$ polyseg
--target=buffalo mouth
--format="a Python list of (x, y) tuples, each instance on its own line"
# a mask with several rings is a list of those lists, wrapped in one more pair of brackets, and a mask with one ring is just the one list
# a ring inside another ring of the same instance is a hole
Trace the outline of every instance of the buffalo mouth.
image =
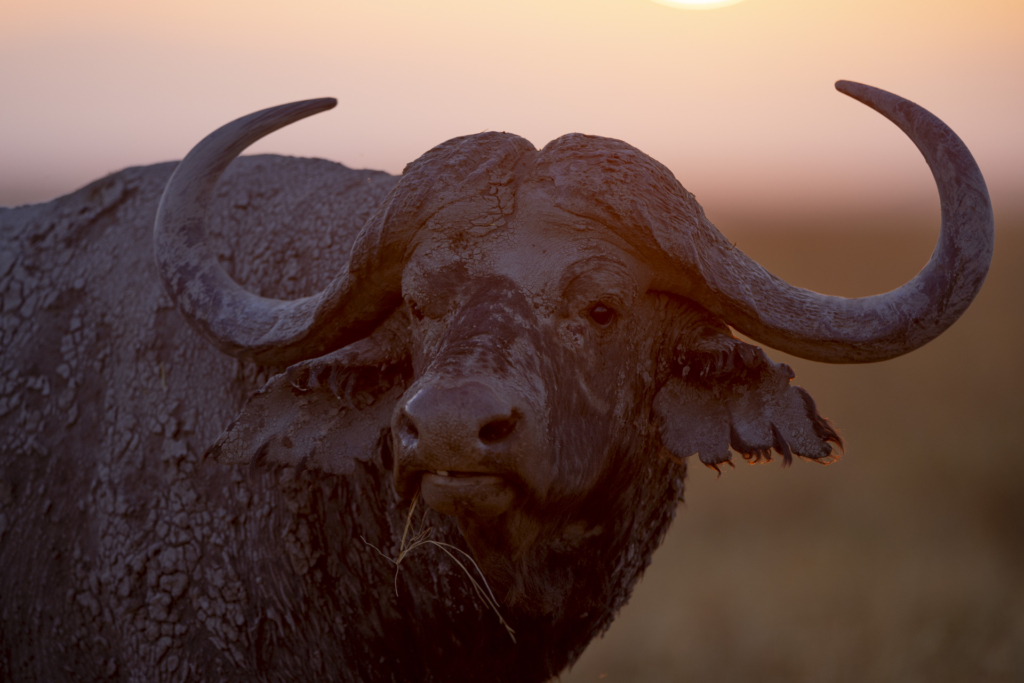
[(424, 500), (431, 508), (440, 513), (460, 517), (469, 516), (483, 518), (495, 517), (507, 511), (513, 506), (516, 496), (515, 490), (505, 477), (489, 473), (435, 470), (423, 472), (420, 484), (420, 491)]

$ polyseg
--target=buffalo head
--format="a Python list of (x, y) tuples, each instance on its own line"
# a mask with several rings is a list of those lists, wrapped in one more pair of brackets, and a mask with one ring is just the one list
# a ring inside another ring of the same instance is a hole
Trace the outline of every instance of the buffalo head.
[(937, 248), (925, 270), (905, 285), (887, 294), (855, 300), (826, 296), (789, 286), (747, 258), (712, 226), (695, 200), (660, 163), (621, 141), (575, 134), (556, 139), (540, 151), (514, 134), (485, 133), (446, 141), (408, 166), (393, 192), (365, 226), (339, 276), (319, 295), (290, 302), (263, 299), (243, 290), (226, 275), (204, 241), (205, 212), (219, 175), (241, 150), (270, 131), (334, 105), (333, 99), (279, 106), (230, 123), (201, 142), (180, 165), (166, 188), (156, 222), (156, 255), (165, 284), (191, 325), (228, 355), (286, 369), (255, 397), (217, 447), (227, 461), (300, 463), (338, 474), (378, 453), (400, 497), (420, 497), (437, 512), (454, 516), (477, 561), (506, 604), (527, 614), (557, 613), (594, 563), (628, 590), (639, 566), (616, 559), (631, 534), (658, 540), (672, 515), (663, 502), (681, 496), (687, 456), (717, 469), (735, 451), (754, 461), (779, 454), (828, 462), (838, 437), (804, 390), (790, 384), (793, 372), (731, 335), (730, 326), (769, 346), (812, 360), (843, 363), (885, 360), (915, 349), (938, 335), (965, 310), (984, 280), (992, 250), (992, 215), (983, 179), (967, 149), (945, 125), (920, 107), (880, 90), (841, 81), (838, 88), (890, 117), (919, 146), (935, 176), (942, 201), (943, 224)]

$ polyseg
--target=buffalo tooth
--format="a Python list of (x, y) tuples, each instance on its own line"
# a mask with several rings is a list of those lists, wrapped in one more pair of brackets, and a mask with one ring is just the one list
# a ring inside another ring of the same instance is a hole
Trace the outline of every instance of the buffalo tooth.
[(449, 471), (439, 470), (435, 473), (441, 476), (445, 476), (445, 477), (449, 476)]

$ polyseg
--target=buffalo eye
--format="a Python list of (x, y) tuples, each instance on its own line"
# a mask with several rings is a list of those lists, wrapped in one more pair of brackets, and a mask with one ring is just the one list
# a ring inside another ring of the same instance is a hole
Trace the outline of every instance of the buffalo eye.
[(593, 322), (599, 326), (604, 327), (610, 324), (616, 315), (614, 310), (602, 303), (597, 303), (588, 310), (588, 315)]

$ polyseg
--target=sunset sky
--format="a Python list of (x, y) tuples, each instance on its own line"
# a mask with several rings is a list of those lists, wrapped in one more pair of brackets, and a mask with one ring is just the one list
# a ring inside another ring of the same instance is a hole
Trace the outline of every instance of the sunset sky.
[(47, 200), (122, 167), (179, 159), (204, 135), (235, 117), (281, 102), (324, 96), (338, 97), (339, 108), (275, 134), (249, 150), (326, 158), (352, 166), (399, 172), (405, 164), (449, 137), (486, 130), (515, 131), (539, 147), (561, 134), (576, 131), (624, 139), (665, 163), (705, 207), (712, 219), (752, 208), (774, 212), (833, 207), (853, 212), (869, 207), (934, 211), (937, 196), (929, 173), (914, 146), (883, 118), (833, 89), (836, 79), (856, 80), (891, 90), (926, 107), (953, 127), (971, 148), (988, 180), (998, 216), (1024, 210), (1024, 4), (1018, 0), (749, 0), (716, 9), (688, 10), (646, 0), (297, 0), (179, 0), (172, 2), (4, 0), (0, 28), (0, 205)]

